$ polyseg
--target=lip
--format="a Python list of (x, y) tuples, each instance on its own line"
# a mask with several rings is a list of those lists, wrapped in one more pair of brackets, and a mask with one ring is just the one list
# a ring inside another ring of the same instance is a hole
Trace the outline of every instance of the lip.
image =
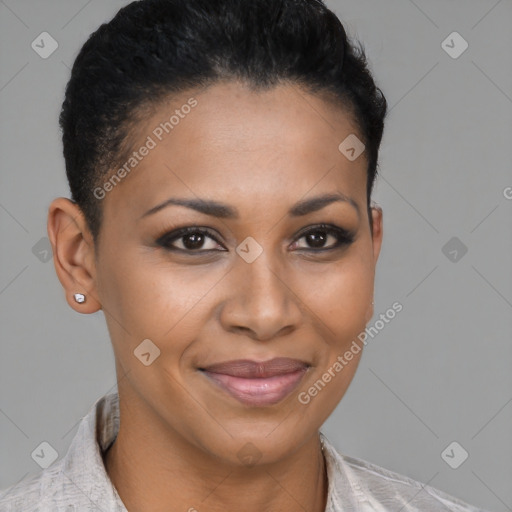
[(259, 362), (245, 359), (222, 362), (199, 369), (208, 379), (230, 395), (246, 405), (259, 406), (272, 405), (279, 402), (292, 392), (298, 385), (307, 371), (310, 365), (300, 360), (288, 358), (275, 358), (267, 361)]

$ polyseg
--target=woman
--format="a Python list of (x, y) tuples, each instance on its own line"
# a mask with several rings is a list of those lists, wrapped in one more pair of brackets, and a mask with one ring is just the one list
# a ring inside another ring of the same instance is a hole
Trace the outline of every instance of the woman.
[(66, 456), (26, 482), (3, 492), (0, 510), (256, 511), (473, 511), (477, 509), (439, 491), (374, 465), (339, 454), (319, 430), (348, 389), (361, 357), (366, 323), (372, 318), (375, 268), (382, 242), (382, 210), (371, 201), (387, 103), (367, 68), (364, 51), (353, 46), (336, 16), (317, 0), (144, 0), (127, 5), (90, 37), (75, 60), (60, 118), (67, 174), (73, 200), (56, 198), (49, 208), (48, 227), (57, 274), (72, 309), (87, 314), (103, 309), (115, 353), (118, 391), (100, 398), (83, 420)]

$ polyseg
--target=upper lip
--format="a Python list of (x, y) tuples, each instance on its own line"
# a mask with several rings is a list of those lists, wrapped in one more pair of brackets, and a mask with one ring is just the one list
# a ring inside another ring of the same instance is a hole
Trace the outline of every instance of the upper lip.
[(295, 359), (283, 357), (279, 357), (266, 361), (259, 362), (247, 359), (234, 360), (222, 362), (199, 368), (201, 370), (213, 373), (217, 373), (244, 378), (266, 378), (295, 372), (300, 370), (304, 370), (309, 367), (309, 363)]

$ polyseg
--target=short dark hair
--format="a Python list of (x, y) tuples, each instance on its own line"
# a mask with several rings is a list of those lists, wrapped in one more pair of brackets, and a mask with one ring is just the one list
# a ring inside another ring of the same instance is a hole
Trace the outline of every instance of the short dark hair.
[(92, 192), (129, 152), (136, 127), (149, 109), (172, 95), (230, 80), (241, 80), (254, 89), (269, 89), (282, 83), (296, 84), (335, 103), (350, 113), (363, 139), (367, 163), (367, 200), (369, 213), (372, 189), (377, 173), (378, 154), (387, 110), (386, 98), (373, 80), (362, 43), (354, 44), (348, 38), (341, 22), (320, 0), (138, 0), (120, 9), (110, 22), (102, 24), (86, 41), (75, 60), (66, 90), (59, 121), (62, 131), (63, 151), (71, 196), (83, 213), (94, 240), (98, 240), (102, 218), (101, 202)]

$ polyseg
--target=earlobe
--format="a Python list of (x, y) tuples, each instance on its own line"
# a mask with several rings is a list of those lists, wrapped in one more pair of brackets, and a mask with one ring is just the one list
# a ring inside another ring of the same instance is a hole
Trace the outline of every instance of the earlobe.
[(65, 291), (67, 303), (76, 311), (83, 313), (93, 313), (102, 308), (97, 296), (96, 285), (96, 273), (94, 253), (94, 245), (84, 217), (78, 205), (66, 198), (60, 197), (51, 202), (48, 213), (47, 229), (53, 252), (53, 259), (57, 275)]

